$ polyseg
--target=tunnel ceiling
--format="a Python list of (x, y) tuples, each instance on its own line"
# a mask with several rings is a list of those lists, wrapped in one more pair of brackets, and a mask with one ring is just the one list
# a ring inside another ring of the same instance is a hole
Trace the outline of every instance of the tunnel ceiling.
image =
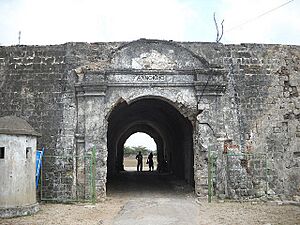
[[(157, 99), (142, 99), (144, 100), (139, 100), (128, 105), (126, 102), (124, 102), (117, 106), (115, 110), (111, 114), (109, 118), (109, 130), (115, 131), (109, 135), (114, 135), (110, 138), (118, 139), (125, 133), (132, 128), (134, 131), (130, 132), (131, 134), (135, 132), (140, 131), (147, 133), (151, 136), (156, 132), (156, 134), (160, 134), (161, 136), (165, 136), (164, 132), (175, 133), (180, 136), (183, 136), (183, 129), (175, 130), (180, 126), (186, 126), (190, 125), (188, 120), (181, 115), (175, 108), (168, 103), (164, 101)], [(130, 133), (126, 136), (129, 137)]]
[(181, 168), (175, 165), (185, 157), (186, 151), (191, 152), (192, 146), (192, 126), (189, 120), (183, 116), (178, 110), (169, 103), (163, 100), (155, 98), (145, 98), (133, 102), (129, 104), (122, 102), (112, 111), (108, 120), (108, 150), (109, 154), (108, 159), (108, 173), (117, 170), (121, 170), (123, 161), (123, 146), (127, 138), (132, 134), (136, 132), (144, 132), (150, 135), (156, 141), (159, 161), (166, 160), (170, 162), (169, 169), (180, 177), (184, 177), (184, 165), (188, 163), (189, 167), (192, 162), (180, 162)]

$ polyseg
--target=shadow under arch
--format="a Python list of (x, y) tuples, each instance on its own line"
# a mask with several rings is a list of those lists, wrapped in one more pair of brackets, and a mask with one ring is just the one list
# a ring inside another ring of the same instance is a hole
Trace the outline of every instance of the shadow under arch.
[(180, 113), (179, 109), (175, 108), (174, 104), (169, 100), (162, 97), (148, 96), (144, 96), (132, 100), (128, 103), (125, 101), (119, 102), (112, 110), (108, 117), (107, 145), (108, 151), (107, 170), (107, 178), (108, 182), (115, 176), (117, 176), (123, 169), (123, 147), (125, 142), (130, 135), (136, 132), (144, 132), (153, 138), (157, 144), (158, 164), (167, 163), (167, 169), (169, 173), (173, 174), (176, 178), (181, 179), (194, 186), (194, 174), (193, 167), (194, 163), (193, 144), (193, 127), (191, 121)]

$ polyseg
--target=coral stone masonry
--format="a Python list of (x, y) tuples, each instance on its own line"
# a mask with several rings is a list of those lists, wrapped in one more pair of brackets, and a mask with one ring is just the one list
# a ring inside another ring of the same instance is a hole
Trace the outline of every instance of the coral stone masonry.
[[(218, 43), (182, 42), (141, 39), (132, 42), (82, 43), (67, 43), (62, 45), (44, 46), (21, 46), (0, 47), (0, 116), (15, 115), (28, 121), (43, 136), (38, 139), (38, 147), (46, 146), (42, 175), (42, 192), (45, 198), (60, 201), (68, 199), (88, 199), (92, 195), (90, 175), (94, 177), (97, 198), (106, 197), (106, 185), (119, 171), (123, 170), (123, 146), (127, 138), (135, 132), (145, 132), (153, 138), (157, 145), (158, 170), (164, 170), (170, 172), (190, 185), (198, 196), (214, 195), (234, 199), (265, 198), (292, 198), (300, 195), (300, 46), (254, 44), (226, 45)], [(95, 174), (91, 170), (93, 150), (95, 151)]]

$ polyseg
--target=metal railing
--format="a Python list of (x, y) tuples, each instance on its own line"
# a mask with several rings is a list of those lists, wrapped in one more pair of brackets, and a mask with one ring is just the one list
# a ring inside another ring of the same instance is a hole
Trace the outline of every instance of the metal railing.
[[(223, 179), (222, 182), (225, 183), (227, 195), (229, 195), (230, 191), (229, 189), (234, 189), (238, 187), (240, 181), (237, 176), (242, 176), (242, 174), (248, 179), (252, 181), (256, 180), (256, 182), (260, 183), (265, 189), (264, 191), (267, 195), (269, 187), (271, 165), (266, 154), (262, 153), (237, 153), (229, 152), (222, 155), (223, 159), (217, 156), (217, 154), (209, 149), (208, 154), (208, 202), (211, 202), (213, 196), (215, 196), (217, 187), (218, 179)], [(223, 177), (221, 173), (225, 174)]]
[[(95, 204), (96, 200), (96, 149), (92, 148), (90, 153), (82, 156), (74, 155), (63, 156), (51, 155), (44, 155), (41, 166), (39, 190), (40, 198), (41, 201), (71, 202), (90, 202)], [(81, 162), (80, 169), (82, 171), (79, 171), (78, 162)], [(79, 174), (81, 174), (81, 178), (79, 178)]]

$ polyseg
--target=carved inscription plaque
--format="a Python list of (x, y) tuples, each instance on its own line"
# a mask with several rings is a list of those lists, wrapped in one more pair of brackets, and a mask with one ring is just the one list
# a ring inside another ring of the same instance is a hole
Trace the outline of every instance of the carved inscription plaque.
[(166, 80), (166, 76), (164, 75), (137, 75), (135, 76), (133, 81), (136, 82), (165, 82)]
[(117, 74), (113, 74), (115, 75), (109, 75), (107, 76), (107, 80), (109, 84), (125, 84), (123, 85), (130, 84), (147, 84), (151, 83), (162, 84), (193, 84), (194, 80), (194, 76), (192, 75), (181, 75), (151, 74), (137, 74), (133, 75), (129, 74), (123, 75)]

